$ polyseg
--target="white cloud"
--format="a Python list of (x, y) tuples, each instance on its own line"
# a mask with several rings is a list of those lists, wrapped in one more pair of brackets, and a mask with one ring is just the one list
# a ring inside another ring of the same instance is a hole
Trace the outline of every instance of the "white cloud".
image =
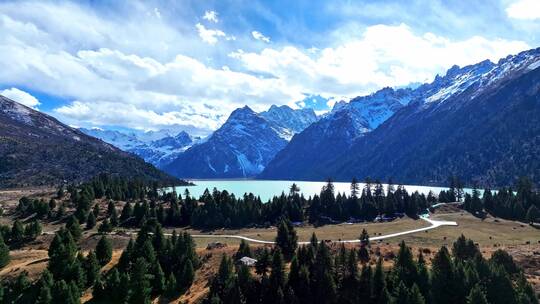
[[(217, 128), (234, 108), (247, 104), (256, 110), (264, 110), (271, 104), (289, 104), (304, 99), (306, 94), (341, 99), (371, 92), (383, 86), (399, 85), (428, 80), (453, 64), (473, 63), (487, 58), (496, 59), (529, 47), (522, 42), (478, 37), (458, 41), (432, 34), (416, 34), (407, 25), (393, 26), (373, 26), (353, 34), (341, 32), (350, 36), (327, 47), (318, 45), (310, 50), (288, 45), (255, 51), (251, 37), (239, 38), (236, 42), (222, 43), (216, 48), (207, 46), (235, 38), (218, 29), (209, 29), (201, 24), (193, 25), (192, 21), (175, 20), (174, 24), (167, 23), (167, 18), (156, 18), (156, 10), (139, 2), (128, 2), (133, 6), (130, 15), (100, 17), (99, 13), (73, 3), (65, 2), (38, 2), (26, 1), (14, 3), (0, 1), (0, 85), (9, 88), (25, 87), (30, 90), (64, 98), (68, 103), (51, 112), (66, 123), (86, 127), (115, 125), (140, 129), (156, 129), (180, 125), (201, 135)], [(233, 47), (250, 51), (237, 51), (225, 57)]]
[(200, 37), (203, 41), (209, 44), (213, 45), (218, 42), (218, 37), (226, 37), (226, 35), (223, 31), (219, 30), (208, 29), (203, 25), (197, 22), (196, 27), (197, 29)]
[(265, 36), (261, 33), (257, 31), (252, 31), (251, 33), (253, 38), (257, 40), (259, 40), (268, 43), (270, 42), (270, 38)]
[(38, 100), (37, 98), (26, 92), (13, 87), (14, 88), (7, 89), (0, 91), (0, 95), (2, 95), (8, 98), (27, 106), (36, 109), (41, 104)]
[(529, 20), (533, 20), (540, 19), (540, 0), (518, 0), (507, 7), (506, 10), (507, 15), (511, 18), (518, 19)]
[(338, 96), (352, 97), (367, 94), (386, 86), (402, 86), (414, 82), (423, 82), (431, 80), (435, 74), (442, 73), (454, 64), (463, 65), (476, 63), (485, 59), (497, 60), (502, 57), (529, 48), (525, 42), (499, 39), (490, 40), (477, 36), (465, 40), (457, 41), (438, 36), (432, 33), (416, 34), (405, 23), (397, 26), (377, 25), (366, 28), (362, 35), (352, 37), (345, 42), (334, 47), (322, 49), (315, 54), (292, 46), (286, 46), (279, 49), (266, 48), (260, 52), (249, 52), (237, 51), (229, 55), (239, 60), (247, 70), (260, 73), (268, 73), (292, 86), (299, 86), (304, 93), (319, 94), (325, 97)]
[(216, 23), (219, 21), (218, 17), (218, 13), (214, 11), (205, 11), (205, 13), (202, 18), (208, 21)]

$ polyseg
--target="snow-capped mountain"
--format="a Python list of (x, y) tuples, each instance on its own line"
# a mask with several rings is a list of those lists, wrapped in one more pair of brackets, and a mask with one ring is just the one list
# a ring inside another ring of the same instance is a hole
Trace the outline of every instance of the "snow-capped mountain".
[(82, 128), (81, 131), (89, 135), (96, 137), (125, 151), (133, 153), (144, 159), (146, 161), (160, 168), (172, 161), (178, 154), (183, 152), (200, 139), (199, 137), (193, 138), (187, 133), (183, 131), (175, 135), (171, 130), (165, 130), (142, 132), (125, 132), (114, 130), (105, 130), (97, 128), (87, 129)]
[[(311, 127), (295, 137), (286, 149), (281, 151), (260, 176), (266, 178), (309, 179), (319, 180), (330, 177), (340, 180), (349, 180), (353, 177), (363, 178), (368, 176), (384, 180), (391, 177), (401, 182), (424, 184), (444, 184), (450, 174), (457, 175), (467, 181), (475, 181), (482, 185), (511, 185), (519, 175), (527, 175), (536, 182), (540, 182), (540, 145), (538, 141), (540, 135), (540, 48), (504, 58), (495, 63), (485, 61), (461, 68), (454, 66), (443, 76), (438, 76), (431, 82), (410, 91), (410, 102), (374, 130), (356, 138), (347, 148), (314, 161), (305, 161), (306, 155), (288, 148), (303, 134), (309, 131)], [(325, 142), (318, 146), (330, 145), (332, 142)]]
[(278, 134), (272, 124), (251, 109), (246, 106), (232, 112), (226, 122), (203, 142), (190, 148), (180, 155), (163, 169), (176, 176), (182, 176), (190, 178), (233, 178), (254, 176), (262, 171), (273, 156), (286, 145), (287, 141)]
[(299, 109), (295, 110), (286, 105), (280, 106), (272, 105), (269, 110), (259, 113), (259, 115), (272, 124), (273, 128), (280, 134), (280, 136), (289, 141), (293, 135), (302, 131), (317, 120), (317, 116), (313, 110), (314, 109)]
[(293, 172), (314, 163), (320, 162), (332, 157), (350, 146), (355, 139), (376, 128), (415, 97), (414, 91), (410, 89), (400, 89), (384, 88), (369, 96), (357, 97), (348, 102), (337, 102), (331, 111), (319, 120), (313, 123), (303, 131), (296, 135), (286, 147), (276, 155), (261, 175), (261, 178), (274, 178), (282, 175), (284, 170)]

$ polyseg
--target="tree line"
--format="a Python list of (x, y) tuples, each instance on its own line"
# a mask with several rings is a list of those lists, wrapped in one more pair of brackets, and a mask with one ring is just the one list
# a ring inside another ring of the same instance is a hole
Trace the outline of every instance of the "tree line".
[[(480, 304), (513, 304), (538, 303), (534, 290), (510, 255), (502, 250), (496, 250), (490, 259), (485, 259), (473, 241), (462, 236), (455, 241), (450, 251), (447, 247), (443, 247), (435, 254), (429, 268), (422, 252), (415, 254), (404, 242), (400, 243), (399, 249), (391, 267), (383, 267), (383, 258), (379, 257), (375, 266), (372, 266), (361, 252), (368, 247), (369, 243), (362, 243), (359, 249), (353, 248), (349, 249), (342, 245), (336, 249), (330, 248), (325, 241), (319, 242), (314, 234), (309, 245), (304, 245), (291, 252), (290, 245), (295, 243), (293, 236), (284, 242), (280, 238), (279, 234), (291, 235), (285, 223), (275, 240), (277, 244), (273, 249), (262, 248), (253, 253), (247, 244), (243, 242), (234, 258), (237, 259), (242, 256), (251, 256), (257, 259), (254, 273), (245, 265), (223, 255), (218, 271), (210, 284), (210, 290), (205, 302), (210, 304), (229, 303), (302, 303), (330, 304), (334, 303), (403, 304), (452, 304), (457, 303)], [(285, 266), (290, 260), (290, 267)]]

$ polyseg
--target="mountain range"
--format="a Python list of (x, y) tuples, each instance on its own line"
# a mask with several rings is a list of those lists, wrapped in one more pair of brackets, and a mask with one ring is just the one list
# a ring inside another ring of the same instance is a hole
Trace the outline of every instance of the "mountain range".
[(260, 173), (275, 154), (285, 147), (289, 139), (297, 132), (302, 130), (318, 118), (312, 110), (294, 110), (287, 106), (272, 106), (267, 112), (257, 113), (247, 106), (232, 112), (226, 122), (203, 142), (188, 149), (164, 168), (165, 171), (179, 177), (194, 178), (226, 178), (253, 177)]
[(179, 184), (183, 183), (140, 159), (98, 139), (87, 135), (77, 129), (72, 128), (45, 114), (20, 104), (1, 95), (0, 98), (0, 187), (15, 187), (33, 185), (54, 185), (64, 183), (76, 183), (87, 180), (101, 173), (107, 173), (115, 175)]
[[(339, 180), (347, 181), (354, 177), (363, 178), (368, 176), (384, 180), (392, 178), (401, 182), (423, 184), (444, 184), (450, 175), (456, 175), (471, 184), (498, 186), (512, 184), (520, 175), (527, 175), (536, 183), (540, 182), (540, 48), (501, 59), (497, 64), (487, 61), (461, 68), (455, 66), (448, 70), (445, 76), (437, 76), (433, 82), (399, 93), (409, 102), (375, 128), (368, 128), (364, 123), (365, 132), (344, 134), (352, 129), (346, 126), (351, 120), (334, 120), (328, 123), (324, 118), (293, 138), (286, 148), (276, 155), (259, 177), (267, 179), (297, 179), (318, 180), (330, 177)], [(338, 149), (327, 147), (338, 144)], [(389, 101), (394, 98), (384, 98), (385, 102)]]
[(200, 137), (193, 137), (184, 131), (175, 134), (172, 130), (165, 130), (142, 132), (124, 132), (116, 130), (106, 130), (98, 128), (87, 129), (81, 128), (80, 130), (89, 135), (98, 138), (123, 150), (134, 154), (140, 157), (159, 168), (161, 168), (168, 164), (179, 155), (201, 139)]
[[(172, 175), (182, 178), (246, 178), (298, 180), (322, 180), (328, 178), (348, 182), (354, 177), (361, 179), (368, 177), (383, 180), (392, 178), (400, 183), (431, 184), (445, 184), (450, 175), (457, 175), (470, 184), (497, 186), (512, 184), (518, 176), (527, 175), (537, 184), (540, 180), (540, 48), (505, 57), (495, 64), (488, 60), (464, 67), (453, 66), (442, 76), (437, 75), (432, 82), (409, 88), (384, 88), (372, 94), (336, 103), (328, 113), (318, 117), (312, 109), (293, 109), (287, 106), (272, 106), (266, 111), (258, 113), (246, 106), (235, 110), (221, 127), (205, 138), (194, 137), (184, 132), (177, 133), (167, 130), (144, 132), (91, 129), (73, 129), (46, 115), (2, 97), (0, 121), (3, 125), (0, 134), (2, 139), (0, 164), (1, 184), (9, 184), (80, 180), (96, 172), (105, 170), (118, 173), (127, 165), (126, 175), (142, 174), (154, 178), (163, 178), (167, 175), (144, 163), (139, 157)], [(44, 161), (50, 158), (55, 160), (50, 163)]]

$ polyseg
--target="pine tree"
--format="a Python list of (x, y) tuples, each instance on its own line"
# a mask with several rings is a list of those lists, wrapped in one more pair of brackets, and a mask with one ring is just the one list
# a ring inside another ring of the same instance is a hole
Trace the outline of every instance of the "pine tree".
[(182, 279), (181, 283), (183, 289), (187, 289), (190, 287), (194, 280), (195, 274), (193, 266), (191, 261), (187, 259), (184, 265), (182, 273)]
[(278, 228), (276, 240), (276, 246), (280, 248), (281, 252), (286, 260), (289, 261), (292, 257), (297, 247), (297, 242), (298, 236), (297, 238), (296, 232), (290, 221), (286, 220), (282, 220), (279, 225)]
[(71, 234), (74, 240), (79, 240), (82, 234), (82, 232), (78, 219), (74, 216), (70, 216), (67, 221), (66, 224), (66, 228)]
[(24, 227), (22, 223), (18, 220), (16, 220), (13, 224), (11, 231), (11, 242), (15, 243), (19, 243), (23, 241), (24, 239)]
[(90, 230), (91, 229), (95, 227), (96, 223), (96, 219), (94, 213), (89, 213), (88, 216), (86, 223), (86, 229)]
[(257, 261), (255, 265), (256, 273), (263, 276), (268, 272), (268, 268), (270, 265), (270, 254), (267, 248), (265, 247), (261, 252), (257, 258)]
[(97, 204), (94, 204), (93, 210), (92, 212), (93, 214), (95, 219), (98, 218), (100, 210), (99, 208), (99, 204), (95, 203)]
[(373, 287), (372, 293), (375, 300), (375, 303), (382, 303), (377, 301), (383, 297), (383, 292), (386, 288), (385, 276), (382, 265), (382, 257), (379, 257), (375, 268), (372, 285)]
[(431, 283), (432, 303), (437, 304), (448, 304), (457, 303), (456, 298), (456, 294), (454, 288), (455, 281), (454, 274), (454, 267), (447, 249), (444, 245), (437, 253), (434, 258), (432, 264), (432, 279)]
[(361, 245), (365, 246), (369, 245), (369, 235), (366, 229), (362, 229), (362, 231), (359, 238)]
[(237, 259), (237, 260), (243, 257), (252, 257), (251, 249), (250, 249), (249, 245), (246, 241), (242, 239), (238, 250), (235, 255), (235, 259)]
[(84, 262), (83, 268), (85, 269), (87, 282), (89, 285), (93, 285), (96, 279), (98, 278), (99, 274), (100, 266), (95, 253), (93, 252), (95, 251), (90, 251), (87, 256)]
[(360, 261), (362, 264), (366, 264), (370, 259), (369, 252), (367, 246), (361, 246), (358, 252), (358, 256)]
[(131, 280), (131, 289), (132, 293), (129, 300), (130, 303), (145, 304), (150, 304), (150, 296), (151, 290), (150, 283), (148, 279), (147, 272), (148, 266), (144, 258), (138, 258), (135, 262), (133, 266), (132, 276)]
[(486, 297), (479, 284), (476, 284), (470, 291), (469, 295), (467, 297), (467, 304), (488, 304)]
[(270, 283), (273, 288), (279, 288), (283, 289), (285, 285), (285, 268), (284, 264), (283, 257), (279, 248), (276, 248), (272, 257), (272, 264), (270, 276)]
[(49, 286), (45, 285), (40, 287), (38, 297), (36, 301), (37, 304), (51, 304), (53, 299), (52, 298), (51, 290)]
[(98, 229), (98, 232), (104, 234), (112, 232), (113, 228), (108, 219), (105, 219), (101, 224)]
[(9, 248), (5, 243), (2, 235), (0, 232), (0, 269), (1, 269), (6, 266), (9, 263), (10, 259)]
[(113, 208), (111, 212), (110, 219), (111, 226), (116, 227), (117, 227), (119, 223), (118, 222), (118, 218), (116, 208)]
[(424, 304), (425, 302), (425, 300), (419, 288), (416, 284), (413, 284), (413, 285), (409, 292), (408, 299), (408, 304)]
[(110, 241), (106, 236), (102, 236), (100, 240), (98, 242), (96, 248), (96, 257), (100, 265), (103, 266), (105, 265), (111, 260), (112, 256), (112, 245)]
[(166, 294), (170, 297), (171, 297), (176, 294), (177, 290), (177, 282), (175, 277), (172, 272), (171, 272), (168, 277), (166, 283)]
[(153, 267), (152, 276), (153, 274), (152, 285), (153, 291), (158, 294), (161, 294), (165, 289), (165, 283), (166, 285), (165, 279), (165, 275), (159, 263), (155, 263)]

